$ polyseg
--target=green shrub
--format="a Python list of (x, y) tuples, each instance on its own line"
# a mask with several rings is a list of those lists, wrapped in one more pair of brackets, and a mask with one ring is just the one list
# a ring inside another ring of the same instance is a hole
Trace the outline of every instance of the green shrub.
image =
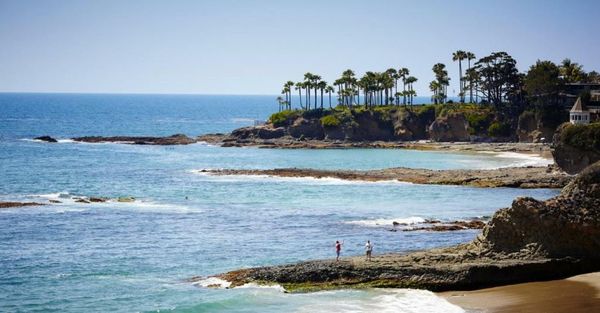
[(469, 112), (465, 114), (467, 120), (469, 125), (469, 133), (473, 135), (478, 134), (484, 132), (488, 128), (490, 115), (490, 114)]
[(488, 135), (492, 137), (509, 137), (510, 135), (511, 129), (510, 124), (506, 123), (501, 123), (497, 121), (491, 124), (488, 129)]
[(317, 109), (313, 109), (307, 110), (302, 112), (302, 117), (303, 117), (308, 120), (311, 119), (316, 118), (320, 118), (325, 115), (325, 111), (327, 110), (318, 108)]
[(584, 150), (591, 150), (600, 153), (600, 122), (596, 122), (588, 125), (570, 125), (565, 128), (561, 134), (561, 140), (565, 143), (571, 146)]
[(342, 124), (339, 118), (334, 115), (328, 115), (321, 118), (320, 121), (323, 127), (336, 127)]
[(298, 117), (300, 113), (298, 110), (286, 110), (279, 112), (275, 113), (270, 116), (269, 121), (271, 123), (276, 127), (279, 127), (287, 125), (291, 119)]

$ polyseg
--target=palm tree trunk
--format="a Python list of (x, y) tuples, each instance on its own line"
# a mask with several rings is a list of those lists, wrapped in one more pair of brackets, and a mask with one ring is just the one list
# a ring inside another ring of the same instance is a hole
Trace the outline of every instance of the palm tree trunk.
[(462, 70), (462, 66), (461, 59), (459, 59), (459, 87), (460, 99), (461, 103), (464, 103), (463, 87)]
[(403, 80), (403, 104), (406, 108), (406, 83), (404, 79)]
[(321, 106), (321, 109), (323, 109), (323, 89), (320, 89), (321, 93), (320, 97), (321, 95), (321, 104), (320, 102)]

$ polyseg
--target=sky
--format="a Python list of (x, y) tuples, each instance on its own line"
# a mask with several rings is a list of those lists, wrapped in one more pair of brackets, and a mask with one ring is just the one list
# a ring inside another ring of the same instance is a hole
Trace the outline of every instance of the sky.
[(439, 62), (446, 64), (451, 78), (450, 95), (458, 92), (458, 64), (452, 61), (451, 53), (459, 49), (473, 52), (480, 57), (495, 51), (506, 51), (516, 59), (520, 70), (525, 71), (538, 59), (558, 62), (567, 57), (583, 65), (585, 71), (600, 70), (600, 1), (592, 0), (497, 0), (452, 1), (448, 0), (388, 1), (378, 0), (303, 1), (263, 0), (130, 1), (0, 0), (0, 92), (147, 93), (236, 94), (278, 94), (286, 80), (301, 81), (305, 72), (317, 73), (331, 83), (347, 68), (361, 75), (366, 71), (383, 71), (389, 68), (407, 67), (418, 80), (414, 87), (420, 96), (429, 95), (428, 85), (433, 78), (432, 65)]

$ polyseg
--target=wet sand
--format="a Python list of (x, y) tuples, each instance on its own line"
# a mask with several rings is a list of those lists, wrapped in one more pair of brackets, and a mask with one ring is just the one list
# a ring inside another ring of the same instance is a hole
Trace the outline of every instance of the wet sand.
[(566, 312), (570, 313), (589, 312), (600, 312), (600, 271), (576, 276), (561, 280), (527, 283), (490, 288), (473, 291), (455, 291), (439, 293), (439, 295), (445, 298), (450, 302), (463, 308), (469, 312), (486, 312), (497, 313), (512, 312), (553, 313)]

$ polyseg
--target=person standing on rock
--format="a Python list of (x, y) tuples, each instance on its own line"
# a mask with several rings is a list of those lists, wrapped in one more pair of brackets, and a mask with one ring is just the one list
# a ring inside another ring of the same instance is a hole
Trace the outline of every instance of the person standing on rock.
[(367, 240), (367, 243), (365, 244), (366, 258), (367, 261), (371, 261), (373, 246), (373, 244), (369, 241), (371, 240)]
[(341, 244), (339, 241), (336, 241), (335, 247), (336, 251), (336, 262), (340, 261), (339, 260), (340, 255), (341, 251), (341, 246), (343, 245), (343, 241)]

